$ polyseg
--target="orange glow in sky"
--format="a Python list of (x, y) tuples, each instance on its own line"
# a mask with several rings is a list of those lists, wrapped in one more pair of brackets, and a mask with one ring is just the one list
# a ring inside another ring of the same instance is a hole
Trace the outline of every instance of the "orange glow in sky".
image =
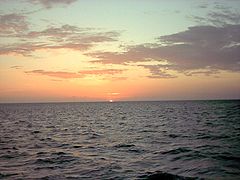
[(101, 1), (100, 6), (98, 1), (84, 1), (74, 0), (68, 3), (64, 1), (0, 1), (0, 103), (9, 102), (90, 101), (107, 101), (111, 102), (118, 101), (203, 99), (240, 99), (240, 74), (239, 50), (240, 22), (236, 19), (240, 17), (239, 1), (220, 2), (222, 10), (210, 2), (207, 8), (199, 2), (194, 3), (184, 0), (172, 3), (165, 1), (110, 1)]

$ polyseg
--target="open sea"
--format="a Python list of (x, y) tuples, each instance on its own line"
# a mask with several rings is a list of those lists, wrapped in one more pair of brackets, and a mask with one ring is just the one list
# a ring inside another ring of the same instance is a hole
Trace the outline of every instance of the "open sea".
[(76, 103), (40, 103), (18, 104), (0, 104), (0, 179), (51, 179), (55, 180), (68, 179), (193, 179), (240, 179), (240, 100), (221, 100), (217, 101), (180, 101), (150, 102)]

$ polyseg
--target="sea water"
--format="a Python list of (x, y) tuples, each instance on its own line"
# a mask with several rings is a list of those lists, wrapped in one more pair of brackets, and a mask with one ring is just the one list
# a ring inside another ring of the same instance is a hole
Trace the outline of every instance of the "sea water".
[(0, 104), (0, 178), (9, 179), (155, 179), (183, 179), (187, 177), (213, 179), (240, 179), (240, 100), (229, 100), (227, 101), (181, 101), (149, 102), (79, 103), (40, 103), (18, 104)]

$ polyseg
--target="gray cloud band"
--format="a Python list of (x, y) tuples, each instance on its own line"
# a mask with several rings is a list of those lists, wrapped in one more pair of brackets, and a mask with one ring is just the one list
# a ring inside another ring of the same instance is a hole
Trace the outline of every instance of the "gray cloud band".
[(26, 56), (30, 56), (34, 51), (44, 49), (59, 49), (64, 48), (83, 51), (90, 48), (98, 43), (116, 41), (120, 34), (119, 32), (115, 31), (100, 31), (93, 28), (81, 28), (74, 26), (67, 25), (63, 25), (59, 27), (51, 27), (41, 31), (29, 31), (29, 26), (26, 20), (26, 17), (20, 14), (16, 14), (12, 13), (14, 14), (0, 15), (0, 37), (5, 38), (11, 38), (11, 41), (15, 40), (18, 42), (25, 42), (23, 43), (12, 43), (4, 44), (0, 43), (0, 54), (8, 54), (12, 53), (19, 54)]
[(48, 8), (48, 9), (53, 7), (57, 5), (62, 5), (60, 4), (64, 5), (68, 5), (73, 3), (77, 1), (78, 0), (26, 0), (29, 2), (35, 4), (39, 4), (46, 8)]
[[(157, 38), (158, 42), (151, 44), (144, 44), (128, 47), (127, 51), (121, 53), (107, 52), (101, 52), (91, 53), (87, 54), (97, 60), (93, 61), (106, 64), (124, 64), (132, 62), (139, 62), (158, 61), (160, 62), (167, 61), (167, 65), (162, 66), (150, 65), (143, 67), (150, 69), (153, 75), (157, 75), (157, 68), (160, 74), (164, 69), (173, 70), (180, 72), (184, 72), (204, 69), (206, 71), (197, 71), (206, 74), (210, 74), (213, 72), (218, 72), (215, 70), (225, 70), (239, 72), (240, 70), (240, 25), (226, 25), (222, 27), (208, 26), (197, 26), (188, 28), (188, 30), (174, 34)], [(165, 77), (172, 77), (168, 75)]]

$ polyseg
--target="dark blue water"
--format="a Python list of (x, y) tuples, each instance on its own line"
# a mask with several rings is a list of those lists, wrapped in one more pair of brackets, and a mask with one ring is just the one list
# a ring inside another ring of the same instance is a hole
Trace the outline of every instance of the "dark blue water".
[(162, 102), (127, 102), (105, 103), (57, 103), (35, 104), (0, 104), (0, 178), (13, 179), (111, 179), (181, 179), (188, 177), (214, 179), (240, 179), (240, 101), (194, 101)]

